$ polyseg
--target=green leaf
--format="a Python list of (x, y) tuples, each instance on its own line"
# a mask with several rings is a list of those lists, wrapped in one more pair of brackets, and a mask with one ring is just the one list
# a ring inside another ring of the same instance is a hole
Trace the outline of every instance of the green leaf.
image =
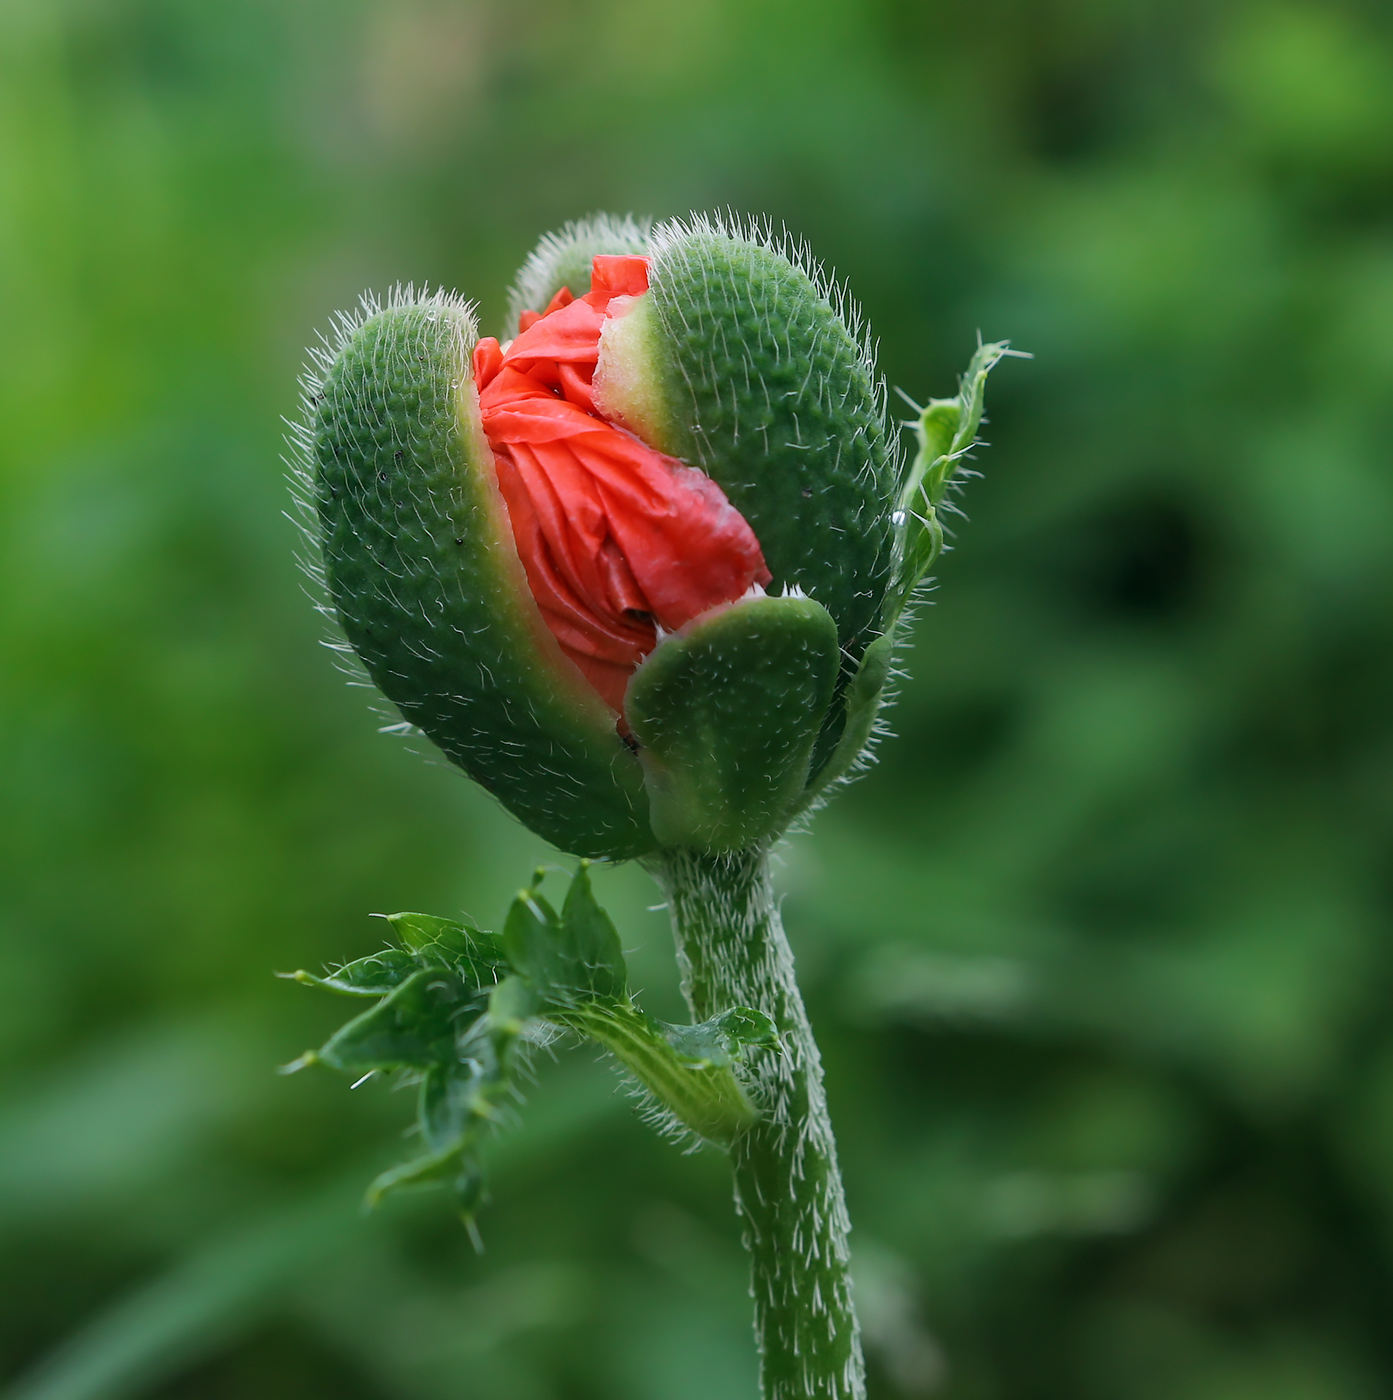
[(425, 1068), (454, 1057), (456, 1039), (478, 1016), (483, 1008), (477, 991), (467, 986), (458, 976), (434, 968), (417, 971), (374, 1007), (343, 1026), (311, 1059), (348, 1073), (361, 1073), (372, 1069)]
[(502, 946), (510, 964), (549, 1005), (566, 1005), (578, 999), (623, 997), (628, 978), (621, 945), (613, 924), (595, 900), (588, 873), (588, 862), (583, 861), (573, 878), (560, 916), (538, 891), (544, 872), (539, 870), (532, 886), (518, 893), (505, 923)]
[(589, 861), (581, 861), (570, 885), (562, 912), (562, 931), (572, 966), (573, 988), (579, 992), (608, 999), (625, 997), (627, 988), (627, 969), (619, 936), (612, 921), (595, 899), (588, 871)]
[(494, 988), (489, 1001), (489, 1029), (494, 1038), (496, 1050), (501, 1037), (516, 1039), (524, 1030), (528, 1021), (535, 1017), (541, 1008), (541, 999), (536, 989), (521, 977), (513, 976), (504, 979)]
[(436, 1047), (445, 1052), (425, 1069), (418, 1098), (417, 1128), (430, 1151), (377, 1177), (369, 1191), (369, 1203), (375, 1203), (392, 1190), (454, 1179), (460, 1211), (469, 1220), (482, 1195), (483, 1178), (476, 1154), (482, 1140), (500, 1121), (505, 1103), (515, 1095), (515, 1048), (539, 1004), (537, 994), (522, 978), (507, 977), (492, 990), (487, 1007), (458, 1041)]
[(366, 1195), (366, 1204), (373, 1209), (391, 1192), (412, 1187), (431, 1185), (464, 1174), (462, 1145), (446, 1151), (423, 1155), (392, 1167), (381, 1173), (370, 1183)]
[(987, 375), (1002, 358), (1010, 354), (1009, 341), (978, 346), (954, 398), (930, 401), (920, 412), (915, 428), (920, 446), (902, 487), (894, 518), (896, 526), (895, 565), (883, 615), (886, 631), (890, 631), (904, 607), (942, 549), (943, 535), (937, 509), (960, 474), (960, 465), (977, 441), (977, 432), (983, 416)]
[(498, 1077), (499, 1067), (491, 1053), (486, 1060), (463, 1063), (444, 1063), (432, 1067), (422, 1080), (418, 1106), (418, 1122), (423, 1137), (434, 1153), (460, 1150), (483, 1122), (493, 1123), (497, 1117), (489, 1092)]
[(389, 948), (369, 956), (346, 964), (327, 976), (318, 976), (303, 970), (281, 975), (305, 985), (314, 985), (342, 994), (358, 996), (385, 996), (419, 969), (419, 965), (408, 952)]
[(749, 599), (702, 619), (663, 641), (639, 668), (627, 688), (626, 715), (643, 763), (654, 831), (663, 844), (720, 851), (744, 848), (773, 838), (784, 828), (806, 784), (814, 742), (832, 699), (840, 661), (836, 627), (826, 609), (807, 597)]
[(472, 980), (479, 986), (492, 985), (504, 961), (494, 935), (458, 921), (415, 912), (402, 912), (384, 916), (401, 942), (415, 957), (417, 965), (445, 967), (457, 971), (468, 981)]
[(569, 984), (573, 968), (564, 948), (561, 920), (545, 899), (540, 896), (535, 885), (518, 892), (509, 910), (502, 935), (502, 947), (513, 969), (527, 979), (538, 993), (545, 997), (561, 995)]

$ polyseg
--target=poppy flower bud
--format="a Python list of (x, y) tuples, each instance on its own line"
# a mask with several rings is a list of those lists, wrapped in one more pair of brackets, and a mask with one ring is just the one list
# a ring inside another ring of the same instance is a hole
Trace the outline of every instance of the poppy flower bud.
[(545, 238), (518, 275), (506, 339), (479, 338), (471, 309), (452, 296), (401, 291), (344, 323), (310, 379), (302, 441), (312, 482), (313, 524), (333, 613), (372, 680), (403, 716), (537, 832), (575, 854), (619, 859), (678, 844), (726, 851), (768, 842), (852, 765), (866, 742), (888, 668), (889, 631), (910, 585), (899, 577), (908, 509), (869, 349), (814, 271), (757, 231), (700, 219), (650, 229), (631, 220), (592, 218)]

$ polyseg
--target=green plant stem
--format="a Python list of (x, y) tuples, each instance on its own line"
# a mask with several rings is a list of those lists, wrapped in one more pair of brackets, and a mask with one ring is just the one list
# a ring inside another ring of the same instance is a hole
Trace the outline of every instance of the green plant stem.
[(792, 957), (772, 890), (765, 851), (718, 856), (673, 848), (652, 863), (669, 900), (686, 996), (697, 1021), (735, 1006), (749, 1006), (769, 1014), (780, 1030), (783, 1048), (754, 1054), (748, 1076), (759, 1119), (736, 1136), (730, 1147), (737, 1205), (751, 1257), (756, 1339), (760, 1353), (764, 1400), (864, 1400), (864, 1367), (849, 1278), (848, 1219), (823, 1084), (820, 1057), (796, 982)]

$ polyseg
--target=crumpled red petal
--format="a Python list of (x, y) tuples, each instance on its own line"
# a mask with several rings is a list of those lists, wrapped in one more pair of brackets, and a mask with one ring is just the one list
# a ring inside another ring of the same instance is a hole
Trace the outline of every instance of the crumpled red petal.
[(543, 314), (524, 313), (518, 337), (504, 350), (492, 337), (478, 341), (474, 361), (484, 431), (490, 443), (515, 539), (534, 597), (563, 650), (615, 710), (622, 713), (624, 690), (636, 666), (657, 643), (657, 626), (672, 632), (712, 607), (733, 601), (771, 578), (753, 530), (706, 473), (656, 451), (598, 414), (591, 389), (603, 326), (612, 315), (622, 315), (647, 288), (647, 258), (633, 256), (595, 257), (591, 292), (576, 300), (563, 288)]

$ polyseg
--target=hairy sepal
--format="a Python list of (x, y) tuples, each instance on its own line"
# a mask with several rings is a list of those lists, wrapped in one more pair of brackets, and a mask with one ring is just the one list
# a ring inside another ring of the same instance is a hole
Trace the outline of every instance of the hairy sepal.
[(834, 619), (841, 643), (854, 657), (873, 638), (891, 568), (891, 506), (897, 479), (894, 446), (887, 435), (882, 391), (867, 343), (843, 311), (842, 299), (795, 248), (779, 247), (757, 230), (697, 219), (661, 226), (652, 236), (649, 298), (660, 333), (647, 338), (652, 380), (661, 390), (661, 406), (648, 408), (645, 421), (653, 446), (705, 469), (749, 522), (763, 549), (775, 593), (796, 587), (823, 605)]
[(564, 849), (583, 855), (625, 858), (652, 848), (641, 772), (616, 732), (616, 717), (563, 654), (540, 616), (518, 558), (479, 419), (469, 363), (476, 329), (466, 307), (438, 296), (390, 306), (348, 330), (312, 395), (311, 447), (324, 574), (338, 620), (373, 681), (407, 719), (537, 833)]
[(708, 614), (661, 642), (635, 673), (626, 693), (626, 718), (636, 739), (647, 785), (653, 830), (664, 846), (689, 846), (715, 852), (741, 850), (773, 840), (785, 827), (806, 788), (814, 746), (834, 694), (841, 657), (835, 623), (826, 609), (807, 597), (752, 598)]

